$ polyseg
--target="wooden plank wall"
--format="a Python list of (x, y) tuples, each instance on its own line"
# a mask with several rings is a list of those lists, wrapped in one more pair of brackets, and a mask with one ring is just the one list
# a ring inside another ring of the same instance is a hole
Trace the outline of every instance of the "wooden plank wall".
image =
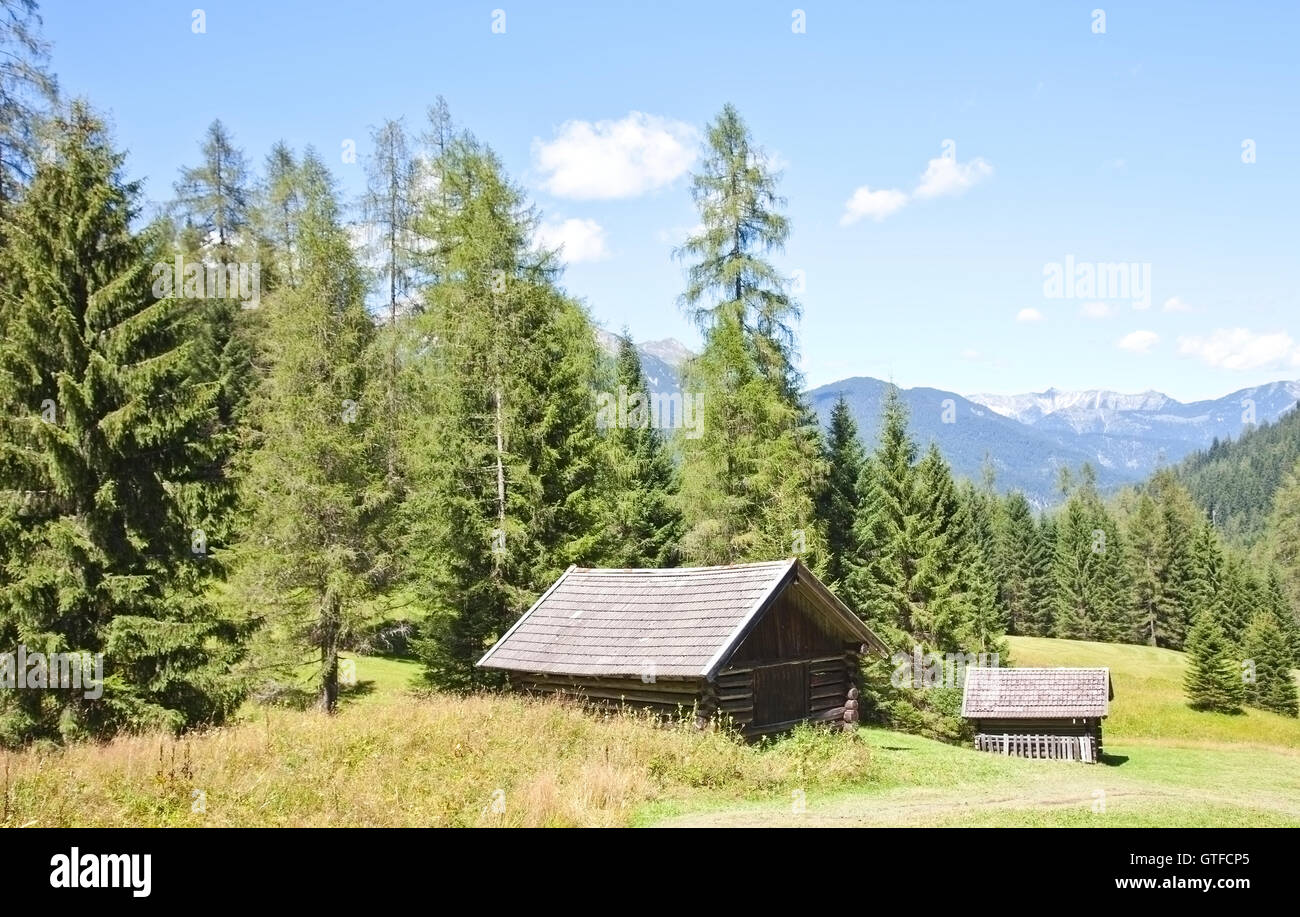
[(682, 712), (690, 712), (698, 706), (706, 706), (713, 692), (703, 679), (660, 679), (647, 683), (638, 678), (592, 677), (561, 675), (510, 673), (510, 683), (513, 688), (531, 693), (566, 695), (609, 706), (627, 706), (639, 709), (649, 709), (661, 715), (677, 715)]

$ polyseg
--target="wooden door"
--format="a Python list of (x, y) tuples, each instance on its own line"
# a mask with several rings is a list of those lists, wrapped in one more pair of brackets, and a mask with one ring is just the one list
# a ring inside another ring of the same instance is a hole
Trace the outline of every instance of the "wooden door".
[(788, 722), (805, 718), (809, 715), (809, 685), (808, 666), (806, 662), (798, 662), (755, 668), (754, 673), (754, 725), (767, 725)]

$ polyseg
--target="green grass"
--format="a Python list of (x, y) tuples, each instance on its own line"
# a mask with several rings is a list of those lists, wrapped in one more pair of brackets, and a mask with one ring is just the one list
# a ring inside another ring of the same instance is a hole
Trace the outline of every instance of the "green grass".
[(1010, 639), (1012, 663), (1021, 666), (1109, 666), (1115, 695), (1104, 729), (1106, 762), (1098, 766), (1007, 758), (879, 729), (861, 730), (873, 752), (871, 770), (856, 787), (806, 795), (806, 811), (798, 812), (785, 801), (750, 799), (738, 804), (700, 800), (655, 802), (638, 813), (636, 823), (675, 825), (1186, 826), (1300, 826), (1300, 720), (1251, 709), (1235, 716), (1196, 712), (1186, 705), (1182, 687), (1185, 659), (1182, 653), (1149, 647), (1020, 637)]
[(344, 690), (339, 714), (248, 705), (236, 724), (179, 739), (154, 733), (59, 749), (38, 748), (6, 755), (0, 825), (159, 825), (163, 826), (234, 825), (729, 825), (1300, 826), (1300, 721), (1252, 710), (1235, 717), (1198, 713), (1187, 708), (1182, 695), (1183, 655), (1145, 647), (1012, 638), (1015, 665), (1110, 666), (1115, 692), (1105, 734), (1106, 763), (1095, 765), (1007, 758), (874, 727), (843, 734), (805, 727), (778, 741), (749, 746), (719, 732), (670, 725), (630, 712), (595, 713), (571, 703), (497, 695), (458, 697), (430, 693), (421, 685), (419, 665), (403, 660), (355, 656), (357, 684)]

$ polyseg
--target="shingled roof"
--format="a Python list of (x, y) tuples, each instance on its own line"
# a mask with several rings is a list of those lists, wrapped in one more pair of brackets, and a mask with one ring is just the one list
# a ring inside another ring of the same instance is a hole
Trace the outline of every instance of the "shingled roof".
[(658, 677), (711, 677), (781, 592), (797, 584), (817, 606), (825, 623), (850, 639), (884, 651), (883, 644), (850, 609), (824, 587), (797, 559), (723, 566), (661, 569), (589, 569), (570, 567), (478, 662), (481, 667), (529, 672), (590, 676), (638, 676), (651, 666)]
[(1108, 701), (1114, 697), (1108, 668), (1017, 668), (971, 667), (966, 669), (962, 711), (963, 717), (981, 719), (1092, 718), (1108, 716)]

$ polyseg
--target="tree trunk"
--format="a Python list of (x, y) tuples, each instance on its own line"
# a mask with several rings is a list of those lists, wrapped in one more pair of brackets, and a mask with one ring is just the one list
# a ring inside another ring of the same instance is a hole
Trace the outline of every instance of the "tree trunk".
[(331, 591), (324, 600), (320, 630), (320, 646), (322, 669), (321, 685), (318, 705), (322, 711), (331, 714), (336, 711), (339, 691), (339, 673), (338, 644), (341, 627), (340, 603), (338, 597)]

